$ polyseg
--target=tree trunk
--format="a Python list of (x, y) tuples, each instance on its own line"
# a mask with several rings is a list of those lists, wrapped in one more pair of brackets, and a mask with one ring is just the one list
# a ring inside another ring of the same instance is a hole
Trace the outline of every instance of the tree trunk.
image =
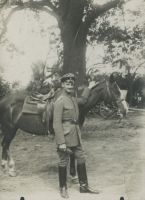
[(77, 75), (79, 79), (79, 82), (81, 82), (83, 81), (86, 69), (86, 63), (85, 59), (86, 53), (86, 45), (82, 43), (81, 42), (77, 44), (78, 45), (72, 43), (68, 45), (67, 41), (66, 44), (64, 41), (64, 56), (63, 69), (63, 73), (71, 72)]
[[(61, 37), (63, 45), (63, 64), (62, 73), (67, 73), (71, 72), (78, 76), (78, 79), (80, 83), (83, 81), (85, 75), (86, 69), (86, 63), (85, 59), (86, 55), (86, 42), (87, 32), (84, 31), (84, 22), (82, 21), (84, 10), (85, 3), (84, 5), (84, 0), (75, 0), (71, 1), (66, 1), (68, 2), (68, 6), (67, 7), (63, 13), (61, 20), (61, 24), (60, 22), (59, 25), (61, 32)], [(61, 1), (62, 7), (66, 7), (66, 3), (64, 6), (64, 0)]]
[[(86, 70), (86, 36), (87, 35), (83, 34), (81, 30), (77, 30), (74, 34), (74, 30), (71, 30), (68, 34), (68, 27), (67, 30), (63, 32), (62, 37), (63, 46), (64, 50), (63, 64), (62, 73), (67, 73), (71, 72), (75, 74), (77, 77), (79, 85), (80, 84), (83, 82)], [(77, 31), (81, 31), (79, 32)]]

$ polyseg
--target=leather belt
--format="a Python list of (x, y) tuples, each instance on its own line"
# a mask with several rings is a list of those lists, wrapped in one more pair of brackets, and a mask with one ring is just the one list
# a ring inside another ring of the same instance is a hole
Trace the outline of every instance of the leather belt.
[(78, 123), (79, 125), (78, 120), (74, 119), (63, 119), (63, 122), (70, 122), (70, 123), (78, 125)]

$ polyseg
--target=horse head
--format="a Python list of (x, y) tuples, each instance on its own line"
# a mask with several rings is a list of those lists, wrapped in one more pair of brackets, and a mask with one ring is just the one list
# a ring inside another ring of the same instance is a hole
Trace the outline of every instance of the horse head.
[(115, 102), (122, 115), (125, 115), (127, 113), (128, 109), (127, 103), (126, 102), (123, 96), (119, 87), (116, 82), (117, 81), (107, 80), (105, 79), (100, 82), (96, 82), (95, 86), (91, 89), (91, 92), (89, 98), (87, 102), (83, 108), (84, 113), (86, 113), (98, 103), (103, 101), (108, 102)]

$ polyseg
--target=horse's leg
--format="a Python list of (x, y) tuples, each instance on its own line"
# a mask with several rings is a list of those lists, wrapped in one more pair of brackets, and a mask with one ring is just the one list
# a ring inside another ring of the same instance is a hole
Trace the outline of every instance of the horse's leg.
[(55, 136), (55, 135), (53, 127), (53, 121), (54, 120), (50, 119), (49, 124), (49, 133), (51, 134), (48, 135), (49, 139), (53, 140)]
[(1, 165), (3, 169), (4, 173), (5, 171), (5, 174), (8, 168), (8, 148), (6, 136), (6, 131), (4, 130), (2, 131), (4, 135), (1, 145), (2, 145), (2, 160)]
[(4, 146), (3, 145), (2, 143), (2, 160), (1, 165), (4, 172), (5, 174), (8, 168), (8, 159), (7, 152)]
[(53, 122), (53, 103), (51, 102), (49, 103), (47, 103), (47, 107), (45, 108), (47, 108), (46, 113), (46, 127), (48, 132), (48, 136), (50, 139), (54, 139), (54, 135)]
[(8, 170), (9, 175), (12, 176), (16, 176), (15, 167), (15, 163), (11, 155), (10, 154), (9, 148), (12, 140), (14, 137), (16, 133), (17, 129), (15, 128), (7, 127), (6, 129), (5, 127), (4, 133), (4, 137), (2, 143), (2, 167), (5, 172)]

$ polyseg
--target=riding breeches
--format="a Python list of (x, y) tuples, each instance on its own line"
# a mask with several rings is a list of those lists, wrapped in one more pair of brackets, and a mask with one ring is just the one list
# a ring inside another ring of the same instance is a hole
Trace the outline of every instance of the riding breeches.
[[(85, 153), (81, 146), (77, 146), (75, 147), (69, 147), (69, 149), (73, 152), (78, 164), (86, 163), (85, 162)], [(59, 149), (58, 152), (59, 161), (58, 165), (62, 167), (67, 166), (67, 165), (69, 161), (70, 155), (68, 153), (60, 151)]]

